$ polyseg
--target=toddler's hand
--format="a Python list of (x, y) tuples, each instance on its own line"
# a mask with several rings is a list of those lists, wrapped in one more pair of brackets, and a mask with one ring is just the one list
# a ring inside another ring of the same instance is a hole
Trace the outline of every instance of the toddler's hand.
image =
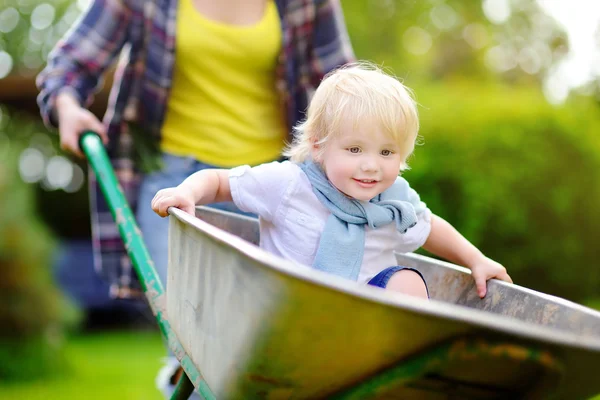
[(151, 204), (152, 210), (162, 217), (166, 217), (168, 214), (168, 207), (175, 207), (180, 209), (191, 215), (195, 216), (195, 204), (193, 196), (189, 191), (182, 187), (175, 187), (173, 188), (168, 188), (159, 190), (152, 200)]
[(481, 299), (486, 295), (487, 289), (487, 281), (494, 278), (508, 282), (513, 284), (512, 280), (508, 274), (505, 267), (489, 258), (482, 255), (470, 266), (471, 272), (476, 284), (478, 294)]

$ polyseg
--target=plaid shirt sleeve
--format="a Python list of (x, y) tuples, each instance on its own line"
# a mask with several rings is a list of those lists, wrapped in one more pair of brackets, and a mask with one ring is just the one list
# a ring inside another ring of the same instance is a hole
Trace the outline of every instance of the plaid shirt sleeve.
[(312, 65), (313, 73), (313, 77), (318, 80), (312, 83), (316, 88), (325, 75), (332, 70), (347, 63), (355, 61), (355, 56), (348, 35), (340, 2), (339, 0), (322, 0), (316, 2), (316, 14), (314, 30), (314, 56)]
[(36, 83), (40, 92), (37, 99), (44, 122), (48, 125), (56, 126), (57, 122), (53, 114), (56, 96), (61, 92), (69, 90), (83, 106), (89, 106), (106, 70), (114, 61), (122, 49), (127, 39), (127, 28), (132, 16), (132, 9), (122, 0), (94, 0), (89, 8), (80, 18), (72, 30), (66, 34), (51, 52), (48, 57), (47, 65), (37, 78)]

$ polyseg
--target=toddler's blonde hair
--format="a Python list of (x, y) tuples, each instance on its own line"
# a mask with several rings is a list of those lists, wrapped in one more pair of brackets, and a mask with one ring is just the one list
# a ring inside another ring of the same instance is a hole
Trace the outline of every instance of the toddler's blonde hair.
[(340, 126), (343, 120), (351, 122), (353, 127), (363, 129), (375, 126), (391, 136), (399, 146), (402, 161), (401, 170), (408, 169), (406, 160), (413, 151), (418, 134), (419, 124), (416, 106), (409, 89), (396, 79), (382, 71), (379, 67), (367, 62), (360, 62), (347, 65), (330, 72), (318, 87), (309, 105), (306, 120), (295, 127), (295, 139), (283, 153), (294, 162), (300, 163), (309, 158), (314, 145), (319, 145), (316, 155), (318, 159), (331, 138), (341, 133)]

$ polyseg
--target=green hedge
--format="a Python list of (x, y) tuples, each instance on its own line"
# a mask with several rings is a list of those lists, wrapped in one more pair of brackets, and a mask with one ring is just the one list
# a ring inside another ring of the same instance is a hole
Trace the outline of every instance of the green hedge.
[(580, 301), (595, 297), (600, 291), (600, 274), (596, 238), (600, 237), (600, 136), (600, 115), (598, 105), (590, 98), (579, 98), (559, 108), (549, 105), (538, 90), (464, 82), (451, 82), (444, 85), (415, 87), (415, 91), (420, 105), (422, 146), (418, 146), (410, 161), (411, 169), (405, 175), (434, 212), (448, 220), (487, 254), (505, 265), (517, 284)]

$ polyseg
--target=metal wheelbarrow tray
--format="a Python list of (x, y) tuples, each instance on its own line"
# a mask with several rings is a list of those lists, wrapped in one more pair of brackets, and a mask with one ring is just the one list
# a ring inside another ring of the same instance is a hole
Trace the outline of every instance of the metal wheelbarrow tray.
[(177, 209), (170, 209), (168, 296), (164, 293), (132, 214), (117, 184), (99, 139), (93, 135), (83, 135), (82, 146), (97, 176), (162, 332), (188, 375), (181, 379), (173, 398), (186, 398), (194, 387), (206, 399), (301, 399), (324, 398), (366, 399), (545, 398), (572, 399), (587, 398), (600, 392), (600, 374), (594, 369), (600, 367), (600, 313), (565, 300), (499, 281), (489, 281), (486, 299), (478, 299), (469, 270), (429, 258), (412, 254), (398, 255), (398, 264), (418, 268), (427, 280), (432, 300), (426, 301), (361, 285), (302, 266), (267, 253), (258, 247), (259, 229), (257, 220), (201, 207), (197, 209), (197, 219)]
[(398, 264), (418, 268), (428, 281), (432, 301), (425, 301), (364, 286), (305, 267), (269, 254), (256, 246), (259, 228), (256, 220), (206, 208), (199, 208), (196, 219), (176, 209), (171, 209), (167, 311), (172, 329), (217, 398), (328, 398), (336, 394), (358, 398), (462, 398), (542, 398), (554, 394), (559, 398), (584, 398), (600, 391), (599, 373), (594, 369), (600, 365), (600, 313), (565, 300), (499, 281), (489, 281), (486, 299), (479, 299), (468, 270), (415, 254), (398, 255)]

